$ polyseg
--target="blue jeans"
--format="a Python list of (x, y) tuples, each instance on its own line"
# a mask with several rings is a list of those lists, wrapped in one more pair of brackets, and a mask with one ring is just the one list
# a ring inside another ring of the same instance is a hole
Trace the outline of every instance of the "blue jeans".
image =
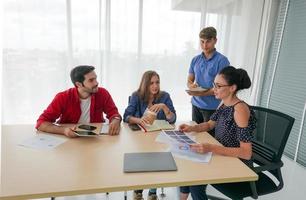
[(193, 186), (184, 186), (180, 187), (180, 192), (186, 194), (187, 194), (191, 193), (192, 199), (195, 200), (206, 200), (208, 199), (206, 193), (206, 189), (207, 185), (197, 185)]

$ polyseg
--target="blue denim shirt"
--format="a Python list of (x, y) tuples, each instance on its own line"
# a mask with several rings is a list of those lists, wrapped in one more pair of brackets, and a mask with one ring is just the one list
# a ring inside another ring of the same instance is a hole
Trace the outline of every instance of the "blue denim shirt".
[[(230, 64), (227, 58), (219, 52), (215, 51), (213, 55), (210, 59), (206, 59), (203, 53), (194, 57), (192, 60), (189, 70), (189, 74), (193, 74), (195, 76), (195, 80), (198, 85), (204, 88), (212, 88), (215, 76), (224, 68)], [(215, 110), (218, 106), (220, 104), (220, 100), (216, 99), (214, 95), (210, 95), (212, 96), (193, 96), (191, 101), (193, 105), (202, 109), (213, 110)]]
[[(130, 100), (128, 106), (125, 110), (123, 118), (124, 122), (128, 122), (128, 118), (131, 116), (135, 117), (140, 118), (142, 117), (145, 111), (148, 106), (148, 104), (141, 100), (135, 91), (130, 98)], [(174, 114), (172, 118), (168, 120), (166, 117), (165, 113), (161, 109), (157, 114), (157, 119), (163, 120), (167, 120), (170, 123), (175, 123), (176, 119), (176, 112), (173, 105), (172, 101), (169, 94), (166, 92), (161, 92), (162, 94), (160, 98), (153, 101), (153, 105), (154, 104), (164, 103), (170, 110), (173, 114)]]

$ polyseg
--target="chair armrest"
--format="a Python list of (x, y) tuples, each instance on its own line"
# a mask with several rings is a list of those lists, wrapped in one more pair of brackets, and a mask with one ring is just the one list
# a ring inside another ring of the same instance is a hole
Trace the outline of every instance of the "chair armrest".
[(283, 166), (283, 162), (281, 160), (280, 162), (274, 163), (265, 164), (260, 166), (253, 167), (252, 170), (257, 173), (265, 171), (268, 171), (278, 169), (282, 167)]

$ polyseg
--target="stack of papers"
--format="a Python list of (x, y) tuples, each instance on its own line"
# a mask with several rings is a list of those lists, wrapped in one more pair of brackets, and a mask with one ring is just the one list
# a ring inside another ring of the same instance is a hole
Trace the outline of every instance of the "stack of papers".
[(175, 156), (181, 158), (189, 160), (196, 162), (207, 163), (211, 160), (212, 152), (210, 152), (203, 154), (198, 153), (191, 151), (190, 146), (190, 144), (194, 144), (196, 143), (194, 139), (190, 136), (189, 136), (185, 133), (178, 130), (165, 131), (165, 130), (160, 133), (156, 139), (157, 142), (165, 143), (169, 145), (171, 147), (167, 150), (169, 151)]
[(198, 153), (191, 151), (189, 145), (171, 145), (169, 149), (170, 152), (177, 157), (184, 159), (190, 160), (196, 162), (207, 163), (210, 161), (212, 154), (212, 152), (210, 152), (203, 154)]
[(167, 137), (175, 143), (182, 144), (195, 144), (196, 142), (191, 138), (184, 133), (184, 132), (176, 130), (172, 130), (170, 131), (164, 130), (163, 132), (165, 133)]
[(193, 137), (190, 136), (185, 133), (178, 130), (164, 130), (157, 136), (155, 141), (168, 144), (169, 145), (190, 144), (196, 143)]

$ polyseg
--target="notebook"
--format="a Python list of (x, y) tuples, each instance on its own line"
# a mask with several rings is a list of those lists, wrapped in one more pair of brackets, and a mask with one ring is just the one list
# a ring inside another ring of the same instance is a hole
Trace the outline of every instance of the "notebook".
[(124, 165), (123, 170), (125, 173), (146, 172), (150, 172), (171, 171), (177, 171), (177, 167), (172, 155), (171, 152), (147, 152), (145, 153), (125, 153), (124, 156)]
[(153, 124), (152, 125), (148, 125), (142, 126), (139, 124), (137, 125), (140, 127), (142, 131), (147, 132), (162, 130), (168, 130), (173, 129), (176, 127), (173, 125), (169, 124), (169, 122), (165, 120), (155, 120)]

